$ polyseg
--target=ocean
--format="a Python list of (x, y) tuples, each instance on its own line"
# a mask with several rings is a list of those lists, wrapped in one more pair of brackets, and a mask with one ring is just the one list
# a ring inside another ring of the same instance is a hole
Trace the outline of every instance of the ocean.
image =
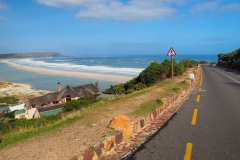
[[(100, 75), (105, 76), (103, 75), (119, 76), (131, 78), (136, 76), (153, 61), (160, 62), (169, 57), (162, 55), (149, 55), (147, 56), (130, 56), (108, 57), (92, 57), (86, 58), (74, 57), (62, 56), (56, 57), (34, 58), (19, 59), (11, 60), (11, 62), (19, 65), (24, 66), (31, 68), (43, 68), (48, 70), (52, 70), (60, 72), (75, 72), (72, 74), (79, 73), (88, 73)], [(4, 63), (0, 63), (0, 81), (8, 81), (18, 83), (25, 83), (30, 84), (36, 89), (43, 89), (55, 91), (57, 82), (60, 82), (64, 85), (80, 85), (88, 83), (95, 83), (97, 80), (101, 89), (107, 88), (111, 85), (119, 83), (115, 81), (117, 77), (112, 80), (107, 77), (99, 80), (93, 76), (90, 78), (83, 78), (74, 76), (72, 77), (61, 75), (55, 76), (57, 75), (46, 74), (39, 72), (30, 72), (26, 70), (20, 70), (17, 68), (12, 67)], [(178, 61), (184, 59), (203, 60), (212, 61), (216, 61), (217, 59), (216, 55), (178, 55), (176, 58)]]

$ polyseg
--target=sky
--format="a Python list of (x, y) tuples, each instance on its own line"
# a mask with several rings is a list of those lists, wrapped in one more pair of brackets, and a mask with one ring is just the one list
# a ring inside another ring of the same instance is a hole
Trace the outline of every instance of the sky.
[(239, 48), (240, 40), (240, 0), (20, 0), (0, 0), (0, 53), (23, 52), (59, 52), (66, 55), (83, 56), (109, 56), (132, 55), (147, 55), (166, 54), (169, 47), (174, 47), (178, 54), (217, 54), (221, 52), (227, 52)]

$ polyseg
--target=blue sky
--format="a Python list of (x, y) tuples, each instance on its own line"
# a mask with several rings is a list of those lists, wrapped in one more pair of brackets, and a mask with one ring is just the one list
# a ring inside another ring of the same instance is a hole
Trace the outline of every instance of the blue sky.
[(220, 52), (224, 52), (239, 48), (240, 40), (240, 1), (238, 0), (144, 0), (26, 0), (22, 1), (18, 0), (0, 0), (0, 53), (13, 52), (26, 52), (49, 51), (59, 52), (67, 55), (86, 56), (105, 56), (161, 54), (166, 54), (169, 47), (173, 46), (176, 50), (178, 54), (216, 54)]

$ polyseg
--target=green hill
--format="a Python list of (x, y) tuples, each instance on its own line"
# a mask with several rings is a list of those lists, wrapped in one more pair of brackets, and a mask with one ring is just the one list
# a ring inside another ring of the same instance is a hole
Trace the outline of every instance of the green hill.
[(240, 72), (240, 49), (237, 49), (237, 50), (227, 53), (222, 53), (218, 55), (218, 65), (223, 67), (239, 70)]

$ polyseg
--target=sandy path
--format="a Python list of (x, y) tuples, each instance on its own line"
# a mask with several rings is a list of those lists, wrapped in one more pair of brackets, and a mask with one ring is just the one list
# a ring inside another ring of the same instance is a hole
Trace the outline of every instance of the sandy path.
[(115, 75), (111, 74), (105, 74), (90, 72), (83, 72), (77, 71), (79, 72), (73, 71), (63, 71), (59, 70), (49, 69), (38, 67), (32, 67), (15, 63), (13, 61), (9, 60), (2, 60), (1, 63), (4, 63), (11, 67), (15, 68), (15, 69), (29, 72), (46, 75), (51, 76), (61, 76), (75, 78), (88, 79), (86, 80), (92, 79), (97, 80), (101, 80), (115, 82), (125, 82), (133, 78), (132, 76)]
[[(138, 106), (148, 101), (153, 100), (164, 94), (164, 88), (159, 85), (153, 87), (146, 92), (136, 96), (127, 98), (123, 100), (114, 102), (110, 104), (103, 106), (97, 108), (86, 116), (87, 118), (79, 121), (68, 127), (59, 130), (55, 132), (48, 133), (25, 142), (17, 145), (6, 148), (0, 151), (0, 160), (60, 160), (68, 160), (84, 151), (87, 146), (97, 143), (101, 139), (102, 139), (106, 132), (106, 127), (112, 117), (120, 113), (128, 114), (135, 110)], [(184, 79), (184, 77), (180, 77), (175, 81), (180, 81)], [(88, 124), (96, 124), (93, 126)]]

